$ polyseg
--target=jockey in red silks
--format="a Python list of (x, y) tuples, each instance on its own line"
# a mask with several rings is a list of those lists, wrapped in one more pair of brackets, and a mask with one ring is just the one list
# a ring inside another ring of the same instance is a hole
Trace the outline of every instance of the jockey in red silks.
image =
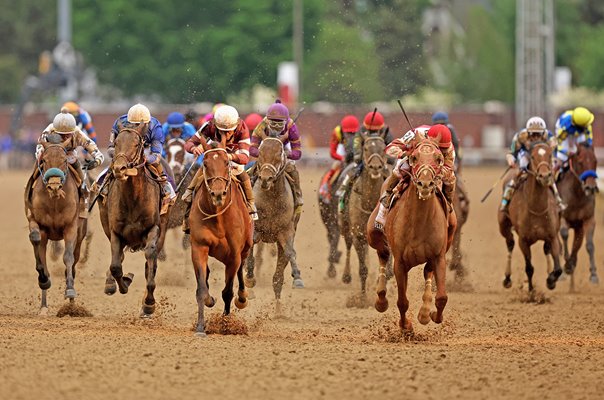
[(441, 170), (441, 177), (443, 185), (443, 193), (447, 201), (451, 204), (454, 195), (456, 179), (454, 171), (455, 165), (455, 152), (452, 140), (452, 134), (448, 127), (444, 125), (438, 124), (433, 126), (423, 125), (411, 130), (407, 131), (403, 137), (396, 139), (387, 146), (385, 150), (386, 154), (390, 156), (398, 159), (392, 173), (386, 181), (384, 186), (385, 190), (380, 199), (380, 203), (378, 213), (376, 217), (375, 224), (376, 229), (382, 230), (384, 225), (389, 207), (396, 187), (400, 180), (408, 178), (410, 174), (411, 167), (408, 160), (414, 147), (414, 139), (429, 137), (435, 140), (444, 157), (444, 161)]

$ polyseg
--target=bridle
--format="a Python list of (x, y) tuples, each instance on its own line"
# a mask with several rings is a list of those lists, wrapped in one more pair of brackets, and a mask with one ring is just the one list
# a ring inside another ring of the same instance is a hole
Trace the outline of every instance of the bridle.
[[(442, 166), (442, 162), (438, 167), (433, 166), (434, 162), (425, 163), (418, 166), (411, 165), (411, 173), (407, 172), (415, 185), (418, 181), (417, 177), (425, 171), (429, 172), (432, 180), (434, 180), (440, 171), (440, 167)], [(429, 147), (433, 150), (432, 153), (440, 153), (440, 150), (436, 144), (431, 141), (423, 141), (418, 143), (414, 150), (414, 153), (423, 147)]]
[(540, 141), (534, 143), (530, 146), (529, 159), (531, 168), (527, 168), (527, 172), (536, 177), (534, 178), (539, 178), (538, 170), (544, 165), (551, 174), (551, 165), (551, 160), (541, 160), (534, 168), (534, 161), (533, 150), (538, 147), (541, 150), (548, 151), (546, 150), (549, 146), (547, 143)]
[(569, 165), (569, 169), (574, 177), (581, 183), (583, 190), (585, 190), (586, 189), (585, 184), (586, 184), (586, 180), (591, 177), (597, 178), (597, 174), (595, 170), (591, 170), (593, 169), (583, 171), (580, 176), (575, 170), (573, 164), (573, 157), (579, 155), (578, 154), (578, 152), (568, 159)]
[(268, 169), (273, 172), (272, 176), (274, 180), (275, 179), (280, 176), (283, 172), (285, 168), (286, 163), (286, 159), (283, 142), (279, 139), (274, 137), (266, 137), (259, 146), (259, 152), (265, 142), (270, 141), (276, 141), (280, 144), (280, 148), (281, 158), (279, 167), (277, 167), (271, 163), (264, 163), (261, 165), (259, 165), (259, 172)]
[[(371, 161), (375, 158), (379, 158), (378, 159), (382, 168), (385, 166), (385, 159), (382, 154), (378, 153), (372, 153), (367, 156), (367, 158), (364, 162), (365, 166), (368, 166)], [(385, 141), (383, 137), (379, 136), (370, 136), (365, 139), (365, 141), (368, 145), (371, 141), (379, 141), (383, 143), (385, 143)]]
[(140, 133), (135, 129), (126, 127), (121, 129), (118, 134), (118, 135), (123, 132), (126, 131), (134, 133), (138, 140), (137, 146), (134, 159), (130, 159), (130, 156), (124, 152), (121, 152), (115, 155), (113, 159), (113, 163), (119, 159), (122, 158), (126, 160), (126, 168), (131, 169), (137, 169), (142, 167), (145, 165), (144, 154), (144, 140)]
[[(208, 177), (205, 165), (205, 160), (209, 159), (208, 158), (208, 154), (212, 152), (223, 152), (228, 154), (224, 148), (215, 148), (204, 151), (204, 163), (202, 165), (202, 170), (204, 179), (204, 183), (208, 193), (211, 193), (210, 184), (216, 180), (225, 181), (226, 185), (225, 191), (228, 193), (230, 190), (232, 179), (229, 165), (228, 176), (226, 177), (220, 176)], [(234, 196), (230, 196), (229, 202), (223, 209), (216, 213), (208, 213), (203, 210), (201, 206), (201, 202), (199, 200), (197, 203), (199, 211), (204, 215), (203, 221), (220, 215), (221, 215), (228, 210), (232, 203), (233, 197)]]
[[(59, 144), (50, 144), (44, 148), (42, 155), (37, 163), (37, 167), (39, 171), (40, 175), (45, 186), (48, 184), (48, 180), (52, 177), (59, 177), (61, 185), (63, 185), (68, 175), (67, 171), (68, 167), (67, 156), (68, 151), (63, 145)], [(59, 148), (64, 151), (65, 159), (62, 168), (57, 167), (53, 167), (46, 170), (43, 169), (41, 164), (43, 163), (43, 155), (47, 150), (53, 148)]]

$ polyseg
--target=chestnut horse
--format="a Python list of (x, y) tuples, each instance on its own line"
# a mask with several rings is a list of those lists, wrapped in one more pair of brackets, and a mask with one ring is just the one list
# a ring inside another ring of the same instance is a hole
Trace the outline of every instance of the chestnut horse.
[[(595, 195), (598, 191), (596, 180), (597, 159), (595, 155), (593, 147), (585, 144), (579, 144), (577, 153), (570, 157), (568, 165), (569, 169), (563, 175), (558, 183), (558, 188), (561, 196), (567, 205), (566, 209), (562, 212), (563, 224), (561, 231), (564, 245), (565, 272), (571, 275), (571, 288), (573, 284), (572, 276), (577, 262), (577, 254), (582, 244), (584, 235), (586, 235), (586, 247), (589, 254), (590, 264), (590, 282), (594, 284), (599, 283), (596, 269), (594, 253), (595, 248), (593, 240), (595, 228)], [(569, 256), (567, 241), (569, 228), (574, 230), (572, 250)]]
[(30, 184), (27, 185), (25, 195), (25, 210), (29, 225), (29, 238), (34, 250), (39, 287), (42, 291), (40, 310), (40, 314), (44, 315), (48, 312), (47, 299), (47, 291), (51, 286), (50, 274), (47, 267), (46, 255), (48, 241), (64, 240), (63, 261), (65, 265), (65, 276), (66, 282), (65, 297), (73, 301), (76, 297), (76, 292), (74, 287), (75, 267), (80, 257), (80, 247), (86, 232), (87, 224), (87, 218), (79, 218), (79, 191), (73, 172), (69, 170), (67, 159), (67, 151), (68, 141), (61, 143), (60, 135), (49, 135), (48, 142), (42, 144), (44, 149), (40, 159), (37, 164), (40, 174), (34, 182), (30, 197)]
[(144, 144), (144, 133), (147, 128), (146, 123), (133, 127), (119, 127), (119, 132), (114, 142), (116, 152), (110, 167), (115, 179), (110, 182), (107, 197), (99, 203), (101, 221), (104, 231), (111, 244), (111, 262), (105, 285), (105, 293), (112, 296), (116, 291), (116, 281), (121, 294), (126, 294), (133, 277), (131, 273), (123, 275), (122, 264), (126, 247), (132, 251), (145, 250), (145, 266), (146, 290), (140, 316), (144, 318), (151, 317), (155, 310), (155, 300), (154, 295), (158, 253), (163, 247), (169, 212), (160, 217), (160, 186), (150, 175), (145, 167)]
[[(440, 172), (444, 162), (444, 158), (436, 143), (430, 138), (416, 139), (409, 159), (411, 169), (409, 186), (392, 206), (386, 219), (383, 233), (373, 227), (378, 207), (372, 213), (367, 224), (367, 233), (369, 245), (377, 250), (380, 263), (380, 269), (377, 286), (377, 299), (374, 306), (380, 313), (388, 309), (388, 301), (386, 297), (386, 268), (391, 252), (394, 259), (394, 274), (396, 278), (398, 290), (398, 299), (397, 304), (400, 315), (400, 326), (403, 331), (411, 332), (413, 328), (410, 320), (406, 316), (409, 304), (406, 294), (409, 270), (415, 266), (425, 263), (424, 270), (425, 286), (422, 298), (423, 304), (419, 311), (418, 317), (419, 323), (426, 324), (431, 320), (440, 324), (443, 320), (443, 311), (448, 299), (445, 288), (446, 272), (446, 253), (452, 242), (457, 223), (454, 211), (450, 212), (439, 187), (441, 180)], [(432, 297), (432, 278), (436, 279), (436, 312), (430, 312)]]
[[(256, 164), (258, 179), (254, 188), (259, 217), (258, 221), (255, 222), (253, 240), (254, 244), (261, 242), (268, 243), (276, 243), (278, 251), (276, 268), (273, 278), (273, 287), (278, 309), (284, 280), (284, 271), (288, 263), (292, 266), (293, 288), (305, 288), (297, 263), (294, 242), (297, 226), (301, 213), (295, 213), (292, 189), (287, 180), (284, 171), (287, 161), (283, 141), (287, 139), (287, 133), (279, 137), (263, 137), (259, 149), (258, 159)], [(247, 262), (246, 286), (254, 288), (256, 280), (254, 274), (255, 260), (252, 247)]]
[[(346, 258), (342, 281), (347, 284), (352, 281), (350, 264), (351, 248), (353, 244), (357, 254), (359, 265), (359, 272), (361, 288), (360, 299), (366, 299), (366, 282), (368, 274), (367, 257), (367, 247), (366, 228), (368, 219), (380, 197), (380, 189), (387, 175), (384, 137), (379, 136), (366, 137), (363, 146), (363, 169), (360, 176), (354, 182), (347, 206), (340, 220), (340, 230), (345, 240), (346, 248)], [(358, 305), (363, 307), (366, 302), (362, 301)]]
[(198, 315), (195, 335), (205, 337), (204, 305), (212, 308), (216, 301), (209, 293), (209, 275), (208, 256), (214, 257), (225, 265), (225, 286), (222, 292), (222, 297), (225, 304), (224, 315), (230, 314), (231, 302), (234, 296), (233, 291), (234, 280), (237, 275), (239, 288), (235, 302), (237, 308), (242, 309), (247, 306), (247, 296), (243, 276), (243, 264), (249, 253), (252, 243), (253, 223), (246, 206), (242, 192), (233, 181), (228, 153), (225, 149), (225, 138), (223, 137), (218, 147), (210, 148), (206, 143), (202, 143), (205, 151), (202, 168), (204, 182), (194, 195), (192, 207), (189, 219), (191, 231), (192, 258), (197, 284), (196, 296), (198, 307)]
[[(540, 240), (544, 241), (544, 249), (548, 262), (548, 276), (546, 282), (547, 287), (551, 290), (555, 288), (557, 280), (562, 272), (559, 259), (560, 247), (558, 236), (560, 225), (560, 217), (554, 194), (550, 188), (550, 184), (553, 178), (552, 171), (552, 148), (547, 142), (536, 142), (531, 145), (529, 167), (524, 181), (516, 183), (517, 188), (506, 211), (498, 210), (499, 231), (506, 240), (508, 255), (505, 277), (503, 284), (505, 288), (511, 288), (511, 270), (512, 254), (515, 243), (512, 229), (517, 233), (520, 247), (525, 259), (525, 270), (528, 280), (528, 289), (531, 293), (534, 287), (532, 279), (534, 268), (531, 262), (531, 245)], [(551, 255), (554, 261), (554, 270), (550, 272), (548, 255)], [(509, 178), (504, 183), (504, 189)], [(517, 174), (516, 170), (511, 174)]]

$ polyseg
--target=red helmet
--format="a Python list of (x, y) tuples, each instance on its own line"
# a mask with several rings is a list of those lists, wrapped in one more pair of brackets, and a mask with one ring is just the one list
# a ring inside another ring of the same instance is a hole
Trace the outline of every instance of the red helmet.
[(367, 130), (374, 131), (381, 129), (384, 125), (384, 119), (383, 115), (379, 112), (370, 112), (365, 115), (363, 122), (363, 125)]
[(348, 133), (354, 133), (358, 131), (360, 125), (358, 119), (353, 115), (346, 115), (341, 121), (341, 128), (343, 132)]
[(261, 122), (263, 118), (260, 114), (256, 113), (252, 113), (248, 115), (247, 115), (244, 121), (250, 131), (253, 131), (260, 122)]
[(437, 141), (440, 148), (444, 149), (449, 148), (451, 144), (452, 136), (451, 132), (447, 126), (441, 124), (437, 124), (430, 127), (427, 133), (427, 136)]

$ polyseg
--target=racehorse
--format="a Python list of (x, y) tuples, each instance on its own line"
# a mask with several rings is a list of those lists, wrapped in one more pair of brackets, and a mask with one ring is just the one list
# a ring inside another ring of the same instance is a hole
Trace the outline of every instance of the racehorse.
[[(341, 176), (341, 171), (339, 171), (334, 183), (329, 186), (329, 198), (326, 196), (322, 196), (319, 191), (318, 201), (321, 219), (327, 231), (329, 246), (328, 264), (329, 263), (327, 274), (329, 278), (335, 278), (337, 272), (334, 264), (339, 262), (341, 255), (341, 251), (338, 250), (338, 246), (340, 235), (340, 229), (338, 219), (338, 203), (336, 193)], [(328, 170), (322, 178), (320, 182), (325, 181), (325, 176), (331, 172)]]
[(40, 310), (40, 314), (44, 315), (48, 312), (47, 299), (47, 291), (51, 286), (50, 274), (47, 267), (46, 254), (48, 241), (64, 240), (63, 261), (65, 265), (65, 276), (66, 282), (65, 297), (73, 302), (77, 295), (74, 287), (75, 267), (80, 257), (80, 249), (87, 227), (87, 218), (79, 218), (79, 192), (76, 180), (77, 175), (71, 168), (68, 163), (67, 141), (62, 144), (60, 135), (49, 135), (47, 143), (42, 143), (43, 152), (37, 166), (40, 173), (33, 185), (30, 198), (30, 186), (26, 186), (25, 199), (25, 210), (29, 225), (29, 238), (34, 250), (39, 287), (42, 291)]
[[(589, 254), (590, 264), (590, 282), (594, 284), (599, 283), (596, 269), (594, 253), (595, 248), (593, 240), (595, 228), (595, 198), (594, 194), (598, 192), (596, 177), (597, 159), (594, 152), (594, 148), (585, 144), (579, 144), (577, 153), (570, 157), (568, 165), (568, 171), (564, 173), (557, 185), (561, 196), (567, 205), (566, 209), (562, 212), (563, 224), (561, 231), (564, 246), (565, 272), (571, 275), (571, 288), (573, 284), (572, 276), (577, 262), (577, 254), (582, 244), (584, 235), (586, 235), (586, 247)], [(572, 250), (569, 256), (568, 245), (569, 228), (574, 230)]]
[[(354, 182), (348, 203), (340, 222), (340, 230), (344, 237), (346, 245), (346, 256), (345, 267), (342, 277), (342, 281), (348, 284), (352, 281), (350, 266), (351, 247), (354, 245), (359, 261), (359, 271), (361, 287), (361, 299), (366, 298), (366, 282), (368, 274), (366, 228), (368, 219), (379, 199), (381, 187), (386, 177), (387, 171), (386, 167), (385, 142), (382, 136), (366, 137), (363, 146), (363, 169), (358, 179)], [(364, 306), (364, 302), (360, 302), (358, 306)]]
[[(304, 286), (296, 260), (296, 254), (294, 243), (297, 225), (300, 217), (300, 213), (295, 213), (292, 190), (285, 176), (284, 170), (287, 160), (283, 143), (287, 138), (287, 133), (279, 137), (263, 137), (260, 147), (256, 166), (258, 177), (254, 190), (259, 218), (254, 227), (254, 242), (277, 243), (278, 252), (276, 269), (273, 278), (273, 287), (278, 308), (284, 279), (284, 270), (289, 261), (292, 267), (293, 288), (303, 288)], [(254, 268), (255, 262), (252, 250), (247, 262), (246, 286), (251, 287), (255, 286)]]
[(144, 318), (151, 317), (155, 310), (155, 301), (154, 294), (158, 252), (163, 248), (169, 212), (160, 217), (160, 185), (151, 175), (145, 166), (144, 143), (144, 131), (147, 127), (146, 123), (138, 126), (119, 126), (119, 132), (114, 142), (115, 152), (111, 168), (114, 178), (109, 184), (108, 195), (99, 203), (101, 222), (105, 233), (111, 244), (111, 262), (105, 285), (105, 293), (112, 296), (116, 291), (116, 282), (121, 294), (126, 294), (133, 277), (131, 273), (123, 275), (122, 264), (126, 247), (133, 252), (145, 249), (145, 265), (146, 289), (140, 316)]
[[(440, 324), (443, 319), (443, 311), (448, 299), (445, 287), (446, 262), (445, 255), (452, 243), (457, 223), (454, 211), (450, 213), (439, 186), (441, 169), (445, 160), (436, 143), (429, 138), (416, 139), (409, 161), (412, 172), (408, 172), (410, 182), (400, 197), (392, 206), (387, 216), (383, 233), (373, 227), (378, 208), (374, 209), (367, 223), (368, 244), (377, 251), (380, 262), (380, 270), (377, 286), (377, 299), (374, 307), (380, 312), (386, 311), (388, 307), (386, 295), (386, 266), (391, 252), (394, 259), (394, 274), (396, 278), (398, 290), (398, 299), (397, 304), (400, 315), (400, 326), (403, 331), (412, 332), (412, 322), (405, 316), (410, 304), (406, 295), (409, 269), (426, 262), (424, 269), (425, 287), (422, 298), (423, 304), (419, 311), (418, 317), (419, 323), (426, 324), (431, 320)], [(436, 279), (436, 312), (430, 312), (432, 297), (432, 278)]]
[[(531, 262), (531, 245), (540, 240), (544, 241), (544, 252), (548, 261), (548, 276), (546, 281), (547, 287), (551, 290), (555, 288), (557, 280), (562, 272), (559, 259), (560, 247), (558, 236), (560, 225), (560, 216), (554, 195), (549, 186), (553, 178), (552, 171), (552, 149), (548, 143), (542, 142), (535, 142), (530, 147), (529, 169), (524, 180), (521, 179), (506, 211), (499, 210), (498, 215), (499, 229), (501, 234), (506, 240), (508, 252), (508, 259), (503, 284), (505, 288), (511, 288), (511, 270), (512, 254), (515, 243), (512, 228), (517, 233), (520, 247), (525, 259), (525, 270), (528, 280), (528, 289), (531, 293), (534, 287), (532, 280), (534, 268)], [(550, 271), (548, 254), (552, 256), (554, 263), (554, 270)], [(512, 170), (511, 176), (504, 180), (504, 188), (511, 177), (517, 175), (517, 172)]]
[(252, 245), (252, 237), (253, 223), (246, 206), (242, 191), (234, 182), (226, 147), (226, 139), (223, 135), (219, 142), (214, 142), (217, 147), (210, 148), (203, 140), (204, 158), (202, 167), (204, 182), (194, 195), (190, 218), (192, 258), (197, 284), (196, 296), (198, 307), (198, 317), (196, 325), (196, 336), (205, 336), (204, 306), (213, 307), (216, 301), (209, 293), (209, 275), (208, 256), (214, 257), (225, 265), (225, 286), (222, 292), (222, 297), (225, 304), (224, 315), (230, 314), (231, 302), (234, 296), (233, 287), (235, 275), (238, 279), (239, 289), (234, 301), (237, 308), (242, 309), (248, 305), (243, 276), (243, 265)]

